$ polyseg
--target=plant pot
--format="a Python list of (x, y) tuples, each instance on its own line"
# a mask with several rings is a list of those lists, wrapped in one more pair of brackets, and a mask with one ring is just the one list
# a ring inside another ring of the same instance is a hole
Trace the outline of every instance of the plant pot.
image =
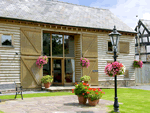
[(52, 83), (44, 83), (45, 88), (49, 88), (51, 84)]
[(81, 94), (81, 96), (77, 95), (78, 97), (79, 104), (84, 104), (85, 106), (87, 99), (88, 98), (84, 98)]
[(90, 101), (92, 100), (88, 98), (89, 105), (94, 106), (95, 106), (99, 103), (99, 99), (97, 100)]
[(84, 81), (84, 83), (88, 84), (88, 81)]

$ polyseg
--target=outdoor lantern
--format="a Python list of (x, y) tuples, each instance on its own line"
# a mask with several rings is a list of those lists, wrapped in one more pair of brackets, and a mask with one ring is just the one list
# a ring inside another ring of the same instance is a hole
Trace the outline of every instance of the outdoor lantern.
[(117, 32), (116, 27), (115, 25), (113, 31), (113, 33), (112, 31), (109, 35), (113, 48), (114, 47), (117, 49), (118, 44), (120, 36), (121, 36), (121, 34)]

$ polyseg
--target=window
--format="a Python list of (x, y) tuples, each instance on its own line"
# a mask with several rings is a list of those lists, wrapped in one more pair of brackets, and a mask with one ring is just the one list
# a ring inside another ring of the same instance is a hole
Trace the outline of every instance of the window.
[(1, 34), (0, 37), (1, 35), (0, 41), (1, 41), (0, 45), (1, 44), (0, 46), (6, 46), (10, 47), (8, 46), (12, 47), (12, 35), (6, 34)]
[(129, 42), (119, 42), (119, 52), (122, 53), (129, 54), (129, 45), (130, 47)]
[(111, 42), (110, 42), (108, 42), (108, 51), (113, 51), (112, 47), (113, 49), (112, 44)]

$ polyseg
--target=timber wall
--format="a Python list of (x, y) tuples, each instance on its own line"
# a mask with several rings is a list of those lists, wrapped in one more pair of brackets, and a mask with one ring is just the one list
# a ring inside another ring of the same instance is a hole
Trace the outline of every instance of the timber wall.
[[(35, 28), (45, 30), (51, 31), (55, 31), (59, 32), (59, 31), (67, 33), (72, 33), (77, 34), (75, 38), (75, 64), (76, 68), (75, 72), (76, 76), (75, 80), (80, 82), (80, 78), (82, 75), (82, 69), (79, 62), (81, 56), (82, 50), (82, 33), (87, 34), (93, 35), (97, 34), (98, 46), (98, 77), (99, 85), (102, 86), (108, 86), (113, 84), (113, 78), (108, 76), (104, 73), (104, 69), (107, 64), (107, 61), (113, 61), (113, 54), (107, 53), (107, 41), (110, 41), (108, 34), (109, 32), (89, 31), (85, 29), (79, 31), (76, 29), (60, 28), (54, 27), (40, 26), (29, 24), (31, 25), (25, 24), (16, 24), (11, 22), (5, 23), (0, 22), (0, 33), (13, 34), (14, 42), (14, 48), (6, 48), (0, 47), (0, 82), (11, 82), (15, 81), (18, 83), (20, 83), (20, 35), (20, 28), (23, 27)], [(117, 58), (119, 62), (123, 63), (129, 71), (129, 76), (130, 77), (126, 78), (123, 76), (118, 77), (118, 81), (119, 79), (121, 81), (117, 83), (123, 85), (125, 84), (134, 85), (135, 79), (135, 74), (134, 69), (132, 65), (134, 59), (135, 51), (134, 36), (130, 35), (122, 35), (120, 39), (120, 41), (124, 41), (129, 42), (130, 48), (129, 47), (130, 50), (129, 54), (124, 54), (120, 53), (118, 58)], [(18, 55), (15, 54), (17, 51)]]

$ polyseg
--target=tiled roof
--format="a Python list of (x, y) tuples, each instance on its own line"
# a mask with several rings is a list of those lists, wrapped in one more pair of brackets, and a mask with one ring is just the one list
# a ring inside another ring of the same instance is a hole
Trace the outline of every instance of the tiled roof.
[(36, 21), (40, 22), (57, 24), (74, 26), (87, 27), (105, 29), (113, 29), (114, 25), (116, 25), (117, 30), (123, 31), (134, 32), (135, 32), (133, 29), (128, 26), (123, 22), (107, 9), (96, 8), (78, 5), (58, 1), (34, 0), (1, 0), (0, 3), (0, 17), (12, 18), (25, 20)]
[(149, 31), (150, 33), (150, 20), (148, 20), (140, 19), (140, 20), (145, 26)]

